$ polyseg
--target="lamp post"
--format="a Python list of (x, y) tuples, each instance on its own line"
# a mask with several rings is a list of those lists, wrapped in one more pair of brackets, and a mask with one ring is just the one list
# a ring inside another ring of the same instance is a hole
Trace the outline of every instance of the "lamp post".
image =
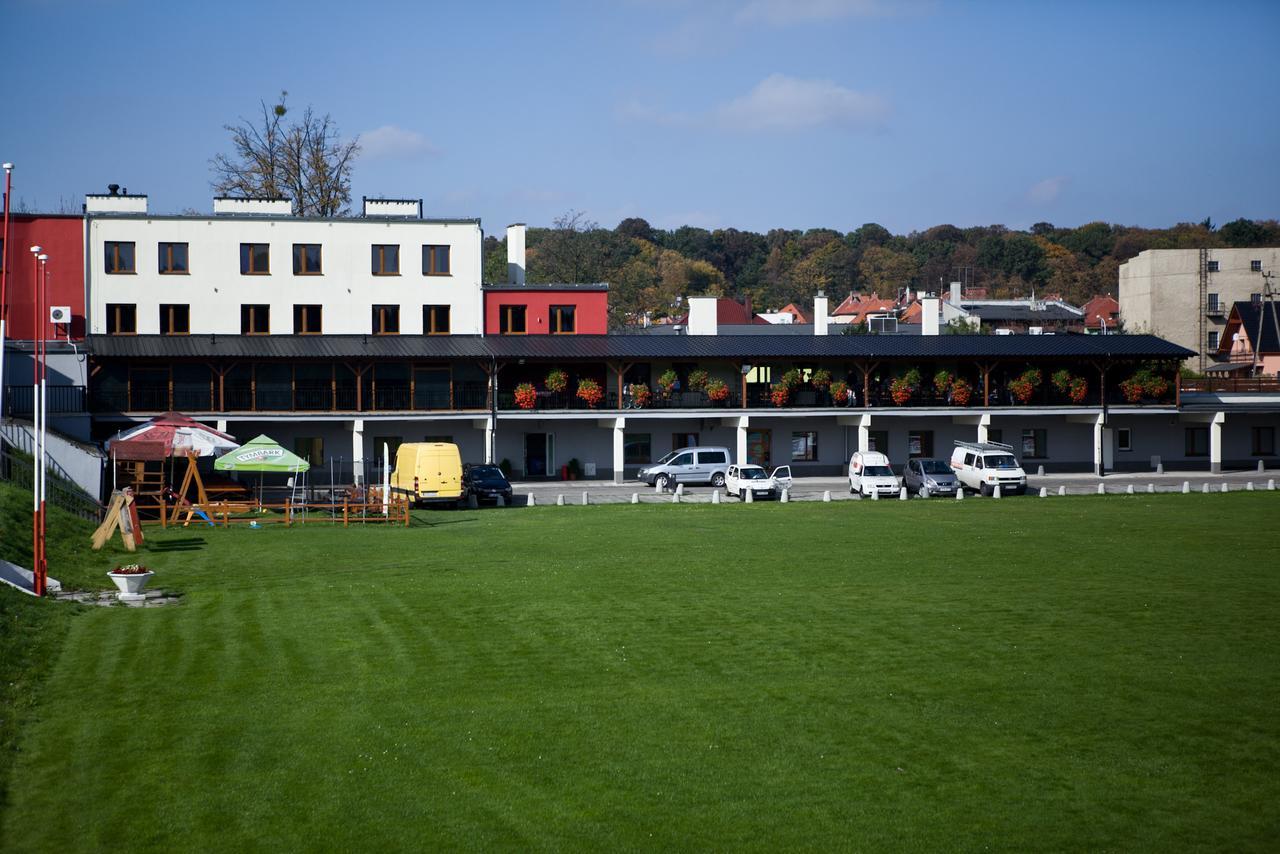
[(47, 535), (46, 512), (47, 460), (47, 337), (45, 328), (48, 322), (48, 255), (42, 252), (38, 257), (41, 267), (41, 278), (39, 288), (39, 325), (37, 326), (40, 370), (40, 394), (39, 398), (40, 414), (39, 441), (39, 559), (34, 570), (34, 591), (37, 596), (45, 596), (47, 589)]
[(5, 187), (3, 199), (3, 231), (0, 235), (0, 412), (2, 412), (5, 399), (4, 346), (7, 315), (7, 289), (8, 251), (10, 244), (9, 229), (12, 163), (5, 162), (2, 167), (5, 173)]

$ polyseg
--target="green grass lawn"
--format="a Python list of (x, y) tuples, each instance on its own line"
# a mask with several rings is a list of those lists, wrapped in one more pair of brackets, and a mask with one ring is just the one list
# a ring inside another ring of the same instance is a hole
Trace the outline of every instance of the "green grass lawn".
[[(1274, 535), (1280, 497), (1245, 493), (950, 502), (564, 507), (415, 514), (414, 528), (151, 531), (145, 561), (159, 572), (153, 584), (185, 593), (182, 605), (144, 611), (30, 603), (66, 624), (35, 705), (23, 717), (0, 834), (3, 851), (133, 850), (738, 849), (1273, 850), (1280, 835), (1280, 547)], [(116, 558), (77, 569), (90, 577)]]

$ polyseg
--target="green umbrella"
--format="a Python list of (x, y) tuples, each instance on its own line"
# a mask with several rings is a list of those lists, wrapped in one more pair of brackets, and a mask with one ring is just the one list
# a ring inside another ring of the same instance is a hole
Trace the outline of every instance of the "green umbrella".
[(310, 463), (287, 450), (265, 435), (260, 435), (249, 442), (242, 445), (237, 449), (222, 456), (215, 461), (214, 466), (216, 471), (260, 472), (258, 505), (261, 506), (262, 474), (267, 472), (292, 474), (309, 471)]

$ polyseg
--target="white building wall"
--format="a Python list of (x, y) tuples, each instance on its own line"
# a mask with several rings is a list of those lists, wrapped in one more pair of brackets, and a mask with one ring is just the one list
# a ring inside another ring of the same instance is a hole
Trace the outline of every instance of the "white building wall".
[[(188, 217), (143, 217), (111, 215), (88, 218), (88, 323), (91, 334), (106, 334), (106, 304), (136, 303), (138, 335), (160, 333), (159, 305), (173, 303), (190, 305), (191, 334), (241, 334), (241, 304), (269, 304), (271, 334), (292, 334), (294, 304), (321, 304), (323, 334), (371, 334), (371, 307), (376, 304), (400, 305), (400, 334), (422, 334), (424, 304), (450, 304), (453, 334), (482, 333), (481, 254), (482, 233), (478, 221), (461, 221), (332, 219), (306, 220), (289, 217), (208, 216)], [(109, 241), (135, 242), (135, 274), (105, 274), (104, 244)], [(162, 275), (158, 273), (159, 243), (188, 243), (189, 275)], [(240, 274), (240, 243), (270, 244), (270, 275)], [(374, 276), (371, 271), (371, 246), (379, 243), (400, 245), (400, 276)], [(294, 243), (322, 245), (322, 275), (293, 275)], [(450, 276), (427, 276), (422, 273), (422, 245), (450, 245)]]

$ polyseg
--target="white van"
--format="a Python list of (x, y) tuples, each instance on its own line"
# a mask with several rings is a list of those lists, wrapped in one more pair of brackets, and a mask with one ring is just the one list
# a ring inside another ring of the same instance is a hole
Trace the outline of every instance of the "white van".
[(956, 441), (950, 464), (962, 489), (967, 488), (988, 497), (992, 494), (996, 485), (1000, 485), (1002, 495), (1022, 495), (1026, 488), (1026, 476), (1014, 454), (1012, 446), (996, 442), (976, 443)]
[(900, 487), (899, 480), (893, 473), (891, 465), (886, 455), (878, 452), (857, 452), (852, 456), (849, 467), (850, 493), (869, 497), (875, 492), (881, 497), (896, 497)]

